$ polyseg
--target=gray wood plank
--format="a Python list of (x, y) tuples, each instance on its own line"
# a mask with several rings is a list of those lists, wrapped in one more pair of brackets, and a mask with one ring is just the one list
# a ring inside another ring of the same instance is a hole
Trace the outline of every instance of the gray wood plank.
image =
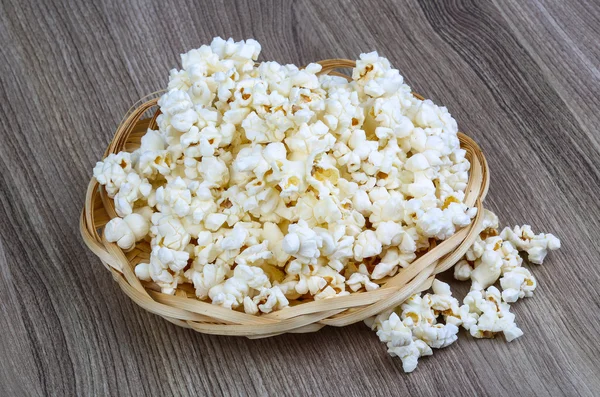
[[(0, 5), (0, 85), (4, 100), (0, 102), (0, 222), (0, 395), (403, 395), (599, 395), (600, 311), (597, 237), (600, 233), (600, 164), (598, 47), (600, 6), (597, 2), (515, 1), (490, 2), (366, 1), (186, 1), (82, 2), (1, 0)], [(239, 39), (253, 37), (263, 44), (262, 59), (301, 64), (325, 58), (352, 57), (375, 48), (390, 59), (417, 92), (447, 106), (463, 130), (476, 139), (486, 152), (493, 178), (486, 204), (507, 224), (529, 222), (535, 229), (558, 234), (564, 246), (543, 265), (532, 268), (540, 286), (534, 297), (513, 306), (525, 335), (510, 345), (500, 340), (474, 340), (463, 334), (457, 343), (421, 361), (415, 373), (403, 375), (400, 361), (389, 357), (374, 333), (360, 323), (343, 329), (327, 328), (310, 335), (285, 335), (263, 340), (202, 335), (175, 326), (142, 310), (127, 299), (97, 259), (87, 251), (78, 234), (78, 219), (93, 164), (101, 156), (124, 112), (140, 97), (165, 86), (169, 69), (178, 65), (180, 53), (208, 42), (217, 35)]]

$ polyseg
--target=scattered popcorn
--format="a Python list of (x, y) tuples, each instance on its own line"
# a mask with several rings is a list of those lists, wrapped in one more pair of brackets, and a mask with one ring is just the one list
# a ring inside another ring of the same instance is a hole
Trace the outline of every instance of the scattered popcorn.
[(517, 250), (522, 251), (526, 251), (528, 255), (528, 259), (531, 263), (538, 264), (542, 264), (549, 250), (556, 250), (560, 248), (560, 240), (552, 234), (546, 234), (542, 233), (537, 235), (533, 233), (532, 229), (528, 224), (521, 227), (517, 226), (514, 229), (506, 228), (501, 232), (500, 236), (504, 239), (512, 243)]
[[(140, 240), (150, 241), (150, 262), (136, 265), (135, 276), (160, 288), (162, 293), (173, 295), (182, 284), (192, 286), (198, 299), (255, 316), (287, 308), (292, 300), (330, 299), (361, 291), (375, 291), (386, 278), (404, 270), (435, 243), (447, 239), (472, 222), (478, 209), (464, 204), (470, 166), (466, 151), (460, 148), (457, 124), (445, 107), (414, 97), (397, 69), (375, 52), (360, 55), (349, 82), (336, 76), (319, 75), (322, 66), (313, 63), (303, 68), (271, 62), (256, 63), (261, 47), (255, 40), (238, 41), (215, 38), (212, 43), (181, 55), (182, 70), (170, 70), (168, 91), (158, 100), (157, 130), (147, 130), (135, 152), (112, 154), (96, 164), (92, 173), (113, 200), (117, 216), (104, 227), (104, 237), (124, 250), (132, 250)], [(406, 373), (415, 369), (419, 358), (455, 342), (460, 325), (478, 339), (501, 333), (510, 341), (521, 335), (508, 304), (533, 294), (536, 278), (523, 266), (519, 251), (526, 251), (530, 262), (541, 264), (549, 251), (560, 247), (560, 241), (551, 234), (534, 234), (528, 225), (498, 232), (498, 217), (485, 209), (482, 232), (454, 268), (455, 279), (472, 281), (471, 291), (461, 306), (446, 284), (434, 279), (431, 293), (413, 295), (400, 306), (369, 320), (391, 355), (401, 358)], [(502, 291), (493, 286), (499, 281)]]
[(414, 328), (414, 336), (422, 340), (429, 346), (433, 348), (444, 348), (455, 342), (458, 338), (457, 334), (459, 329), (455, 324), (436, 324), (434, 325), (420, 325)]
[(418, 358), (425, 356), (428, 356), (433, 354), (431, 347), (427, 345), (424, 341), (417, 339), (412, 343), (407, 346), (387, 348), (390, 355), (399, 357), (402, 361), (403, 367), (404, 372), (409, 373), (413, 371), (416, 367), (418, 363)]
[(502, 288), (502, 297), (505, 302), (511, 303), (515, 302), (520, 298), (527, 297), (531, 297), (538, 283), (527, 268), (519, 267), (504, 274), (500, 280), (500, 284)]
[(469, 280), (473, 271), (473, 267), (470, 265), (468, 261), (463, 259), (464, 260), (459, 261), (454, 267), (454, 278), (462, 281)]
[(493, 237), (486, 241), (480, 258), (476, 259), (474, 269), (471, 273), (471, 279), (473, 282), (472, 288), (482, 290), (495, 283), (501, 275), (502, 261), (502, 255), (500, 250), (501, 246), (501, 238)]
[(400, 347), (409, 345), (413, 342), (412, 333), (409, 327), (404, 325), (399, 317), (396, 313), (392, 313), (388, 319), (382, 322), (378, 329), (377, 334), (381, 341), (388, 344), (388, 347)]
[[(404, 303), (393, 311), (382, 313), (377, 317), (366, 322), (374, 329), (382, 342), (386, 343), (390, 354), (401, 358), (405, 372), (411, 372), (416, 368), (419, 357), (433, 354), (431, 348), (441, 349), (448, 346), (457, 340), (458, 328), (462, 323), (456, 316), (460, 316), (458, 301), (452, 297), (449, 285), (438, 280), (434, 280), (432, 288), (434, 293), (422, 296), (418, 294), (412, 296)], [(443, 316), (445, 323), (439, 323), (437, 318)]]
[[(472, 280), (471, 292), (464, 298), (462, 305), (452, 296), (449, 285), (436, 279), (432, 285), (432, 293), (413, 295), (400, 306), (365, 321), (371, 328), (375, 329), (380, 340), (387, 344), (389, 353), (402, 359), (404, 372), (410, 372), (415, 369), (422, 352), (432, 354), (431, 348), (444, 348), (458, 339), (458, 327), (463, 326), (474, 338), (492, 338), (501, 333), (509, 343), (524, 334), (515, 323), (515, 315), (510, 312), (510, 305), (519, 299), (532, 296), (537, 283), (530, 271), (522, 266), (523, 262), (517, 249), (526, 250), (534, 245), (533, 240), (546, 242), (536, 245), (556, 249), (560, 244), (554, 236), (548, 234), (534, 235), (529, 226), (511, 228), (506, 228), (498, 235), (498, 217), (491, 212), (485, 209), (482, 231), (463, 258), (457, 262), (454, 268), (454, 278), (461, 281)], [(427, 347), (426, 351), (417, 349), (417, 343)], [(498, 280), (502, 290), (493, 286)], [(440, 316), (444, 318), (444, 323), (437, 322)], [(409, 330), (412, 339), (408, 339)], [(357, 281), (362, 279), (355, 275)]]
[(500, 291), (493, 286), (484, 291), (472, 291), (465, 297), (464, 302), (469, 309), (469, 313), (476, 314), (477, 323), (471, 324), (468, 328), (463, 324), (473, 337), (480, 338), (492, 338), (496, 334), (501, 332), (504, 333), (506, 340), (510, 342), (524, 333), (514, 324), (515, 315), (509, 311), (510, 307), (507, 303), (503, 301)]

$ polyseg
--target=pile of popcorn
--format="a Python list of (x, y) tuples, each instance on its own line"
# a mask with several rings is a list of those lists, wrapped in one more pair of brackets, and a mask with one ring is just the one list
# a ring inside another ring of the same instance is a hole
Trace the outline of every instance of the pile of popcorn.
[[(438, 349), (448, 346), (457, 340), (460, 325), (475, 338), (492, 338), (501, 333), (509, 343), (524, 334), (515, 323), (515, 315), (510, 312), (510, 305), (519, 299), (532, 296), (537, 284), (536, 280), (529, 270), (522, 266), (523, 260), (519, 251), (526, 252), (529, 263), (541, 264), (549, 251), (560, 248), (560, 240), (552, 234), (535, 234), (528, 225), (511, 229), (506, 227), (498, 234), (498, 217), (490, 211), (484, 210), (484, 229), (462, 259), (454, 267), (454, 278), (462, 281), (471, 280), (471, 289), (461, 304), (452, 296), (449, 285), (436, 279), (432, 286), (432, 293), (413, 295), (400, 306), (365, 321), (377, 334), (382, 342), (386, 343), (390, 354), (401, 358), (405, 372), (411, 372), (416, 368), (419, 357), (432, 355), (432, 348)], [(494, 286), (498, 281), (501, 289)]]
[[(151, 246), (149, 263), (139, 263), (134, 270), (139, 279), (154, 283), (164, 294), (171, 294), (189, 284), (198, 299), (253, 315), (287, 308), (291, 301), (319, 300), (375, 289), (429, 248), (431, 242), (445, 240), (470, 223), (478, 210), (463, 204), (470, 165), (459, 143), (456, 122), (444, 107), (414, 97), (399, 72), (375, 52), (360, 55), (350, 81), (336, 76), (318, 76), (321, 66), (313, 63), (303, 68), (271, 62), (256, 63), (261, 47), (255, 40), (237, 42), (215, 38), (212, 43), (182, 55), (182, 70), (171, 70), (167, 92), (159, 100), (158, 130), (148, 130), (136, 151), (111, 154), (94, 167), (94, 176), (114, 201), (117, 216), (104, 227), (104, 238), (127, 251), (145, 239)], [(454, 341), (460, 324), (479, 338), (502, 331), (509, 340), (520, 335), (506, 303), (531, 294), (536, 285), (532, 275), (522, 265), (517, 250), (527, 250), (531, 262), (541, 262), (547, 251), (558, 247), (559, 242), (553, 235), (534, 235), (529, 227), (509, 229), (494, 237), (494, 217), (490, 213), (487, 230), (456, 267), (456, 278), (473, 280), (473, 290), (460, 307), (445, 284), (435, 281), (433, 294), (414, 296), (392, 313), (383, 313), (371, 322), (392, 353), (401, 357), (407, 371), (415, 367), (417, 358)], [(491, 285), (501, 276), (502, 293)]]

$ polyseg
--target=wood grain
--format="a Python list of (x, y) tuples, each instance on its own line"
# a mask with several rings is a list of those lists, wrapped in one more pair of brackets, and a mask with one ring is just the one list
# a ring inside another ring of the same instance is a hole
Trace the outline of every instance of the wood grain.
[[(0, 396), (68, 395), (508, 395), (600, 395), (600, 301), (598, 292), (600, 256), (597, 241), (600, 231), (600, 71), (600, 7), (598, 2), (526, 1), (365, 1), (225, 2), (117, 1), (91, 2), (1, 0), (0, 5), (0, 86), (2, 91), (0, 149)], [(504, 224), (529, 223), (537, 230), (550, 231), (562, 238), (563, 248), (533, 270), (540, 286), (534, 297), (512, 306), (525, 336), (509, 344), (500, 339), (475, 341), (464, 334), (457, 343), (421, 361), (415, 373), (403, 375), (400, 360), (389, 357), (375, 335), (362, 324), (340, 329), (326, 328), (316, 334), (283, 336), (262, 340), (201, 335), (173, 325), (142, 310), (127, 299), (95, 257), (85, 249), (78, 232), (78, 218), (93, 164), (100, 158), (121, 116), (138, 97), (166, 86), (168, 70), (180, 63), (178, 54), (207, 42), (217, 35), (239, 39), (253, 37), (263, 44), (262, 59), (303, 64), (315, 60), (338, 57), (352, 58), (373, 49), (390, 58), (417, 92), (446, 105), (464, 130), (485, 149), (493, 178), (486, 205), (497, 212)]]

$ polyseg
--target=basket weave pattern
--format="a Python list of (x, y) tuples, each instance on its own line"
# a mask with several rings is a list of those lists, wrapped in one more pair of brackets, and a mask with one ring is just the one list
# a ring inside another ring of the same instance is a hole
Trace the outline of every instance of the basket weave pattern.
[[(85, 243), (111, 273), (123, 291), (139, 306), (180, 326), (211, 334), (246, 336), (252, 338), (268, 337), (288, 332), (295, 333), (315, 332), (326, 325), (343, 326), (361, 321), (400, 304), (413, 294), (429, 288), (436, 274), (448, 270), (464, 255), (482, 229), (483, 215), (482, 202), (487, 192), (489, 177), (486, 160), (481, 150), (473, 140), (459, 132), (461, 147), (466, 150), (471, 165), (464, 203), (478, 208), (478, 214), (470, 225), (458, 231), (450, 238), (432, 247), (407, 267), (400, 270), (395, 276), (387, 278), (378, 289), (368, 292), (358, 292), (345, 296), (316, 301), (300, 302), (290, 301), (290, 307), (258, 316), (224, 308), (196, 298), (192, 290), (178, 289), (175, 295), (162, 294), (155, 284), (140, 281), (133, 271), (138, 263), (149, 261), (151, 247), (146, 241), (140, 241), (130, 252), (124, 252), (114, 243), (110, 243), (103, 237), (103, 228), (109, 220), (117, 216), (113, 201), (93, 177), (89, 184), (80, 223), (81, 234)], [(148, 128), (155, 128), (158, 109), (151, 119), (141, 119), (145, 112), (157, 106), (156, 92), (154, 98), (142, 100), (128, 114), (119, 126), (113, 139), (104, 155), (126, 151), (131, 152), (139, 147), (141, 138)], [(323, 67), (320, 73), (347, 77), (334, 70), (338, 68), (351, 68), (355, 66), (354, 60), (333, 59), (319, 62)]]

